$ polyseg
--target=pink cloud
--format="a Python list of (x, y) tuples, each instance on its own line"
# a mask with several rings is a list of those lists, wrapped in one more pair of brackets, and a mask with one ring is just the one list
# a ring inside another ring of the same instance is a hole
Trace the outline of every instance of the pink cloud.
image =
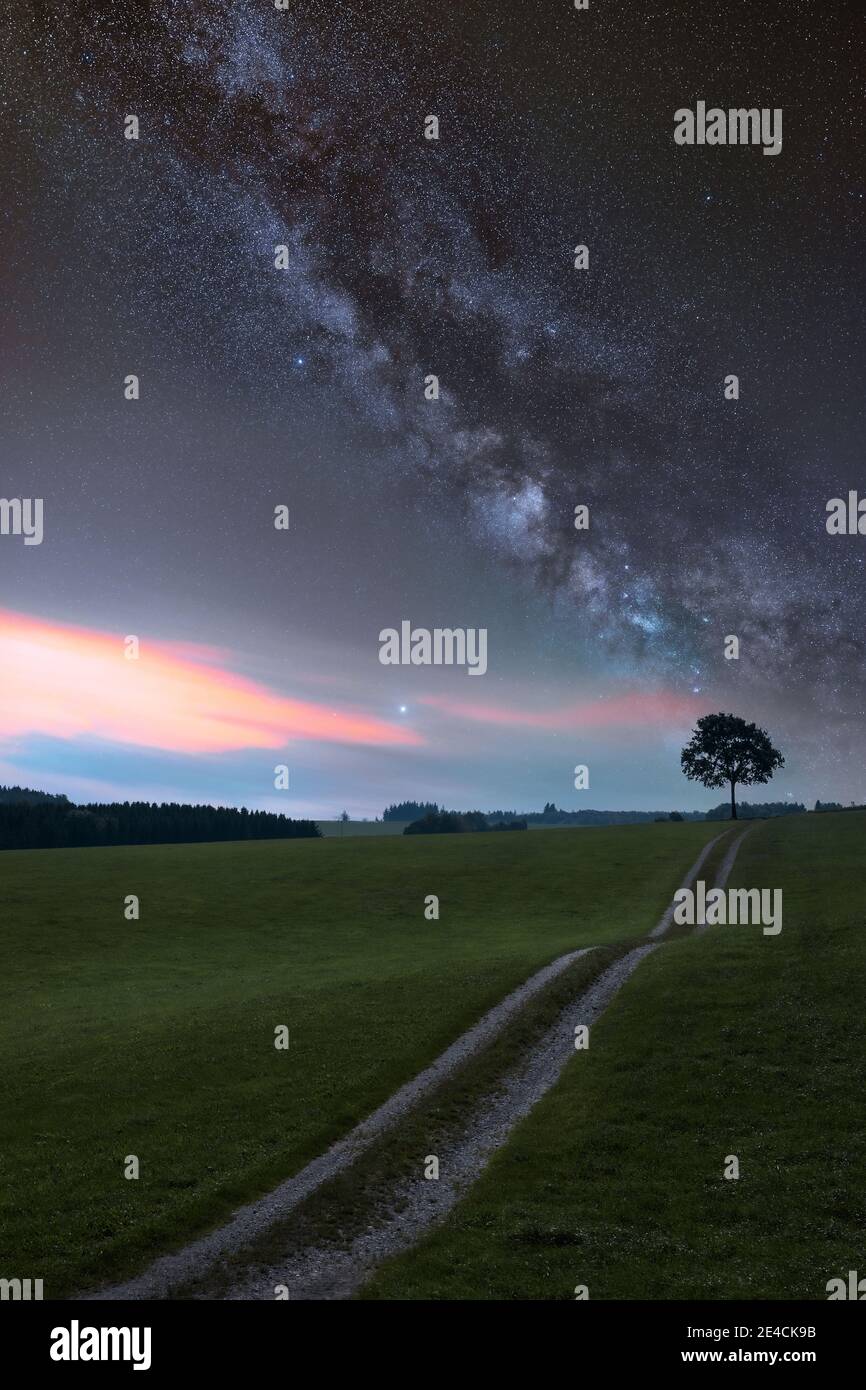
[(691, 722), (704, 708), (704, 704), (694, 697), (667, 691), (650, 693), (633, 692), (608, 698), (588, 698), (547, 710), (533, 710), (498, 704), (436, 696), (422, 697), (421, 703), (453, 717), (505, 727), (521, 727), (555, 731), (677, 726)]
[(154, 641), (142, 635), (139, 660), (126, 660), (122, 635), (49, 622), (0, 609), (0, 736), (8, 740), (36, 733), (66, 739), (88, 736), (143, 747), (193, 754), (217, 753), (248, 748), (279, 748), (294, 739), (379, 746), (419, 744), (422, 739), (407, 728), (348, 709), (287, 698), (223, 668), (224, 654), (201, 646)]

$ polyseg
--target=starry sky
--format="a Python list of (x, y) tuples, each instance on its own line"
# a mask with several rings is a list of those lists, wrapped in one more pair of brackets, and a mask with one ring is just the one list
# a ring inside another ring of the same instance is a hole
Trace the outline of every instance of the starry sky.
[[(328, 0), (159, 0), (135, 7), (101, 3), (4, 14), (0, 295), (3, 305), (0, 493), (44, 499), (44, 543), (0, 535), (0, 778), (88, 799), (141, 797), (246, 804), (319, 817), (370, 816), (409, 796), (462, 808), (700, 808), (721, 798), (682, 779), (678, 754), (697, 716), (728, 708), (768, 728), (787, 765), (754, 799), (866, 800), (864, 694), (865, 537), (827, 535), (826, 502), (866, 486), (863, 462), (863, 17), (855, 3), (636, 3), (626, 0), (425, 3)], [(379, 631), (407, 619), (415, 626), (488, 629), (488, 671), (380, 665)], [(683, 147), (673, 143), (674, 111), (696, 105), (783, 109), (783, 150), (770, 159), (757, 146)], [(575, 764), (589, 766), (590, 789), (573, 790)], [(123, 398), (128, 373), (140, 377), (140, 400)], [(574, 530), (576, 505), (590, 507), (590, 529)], [(425, 400), (426, 374), (439, 376), (440, 400)], [(739, 376), (740, 400), (724, 399), (724, 378)], [(288, 791), (273, 788), (275, 765), (289, 767)], [(589, 270), (574, 270), (576, 245), (589, 246)], [(740, 660), (723, 658), (727, 635), (739, 636)], [(289, 507), (289, 530), (274, 529), (275, 506)], [(140, 638), (139, 661), (123, 657), (128, 634)], [(439, 116), (439, 140), (423, 138), (427, 115)], [(123, 138), (128, 114), (139, 117), (140, 139)], [(275, 245), (288, 247), (287, 269), (274, 268)]]

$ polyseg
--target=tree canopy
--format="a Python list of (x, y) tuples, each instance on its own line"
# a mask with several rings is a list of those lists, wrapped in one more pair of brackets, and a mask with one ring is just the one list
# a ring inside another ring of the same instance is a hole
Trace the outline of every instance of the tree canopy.
[(731, 794), (731, 819), (737, 819), (735, 786), (768, 782), (776, 770), (784, 766), (784, 757), (773, 746), (766, 731), (733, 714), (719, 713), (707, 715), (698, 720), (689, 742), (681, 753), (681, 766), (685, 775), (709, 788), (729, 785)]

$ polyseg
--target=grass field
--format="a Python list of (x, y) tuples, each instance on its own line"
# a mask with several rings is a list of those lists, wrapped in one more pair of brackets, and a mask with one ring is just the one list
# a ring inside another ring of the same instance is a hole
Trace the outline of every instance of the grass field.
[[(866, 1218), (866, 1089), (863, 1082), (866, 980), (865, 814), (847, 813), (795, 817), (759, 823), (743, 843), (730, 885), (782, 887), (785, 921), (779, 937), (764, 937), (759, 927), (719, 927), (671, 941), (645, 961), (592, 1033), (590, 1048), (570, 1061), (560, 1083), (525, 1121), (443, 1228), (406, 1256), (384, 1267), (364, 1296), (395, 1299), (574, 1299), (576, 1285), (587, 1285), (590, 1299), (826, 1299), (826, 1281), (863, 1267)], [(739, 1157), (739, 1180), (722, 1177), (728, 1155)]]
[[(48, 1298), (120, 1277), (224, 1217), (239, 1201), (265, 1191), (326, 1147), (428, 1062), (493, 1003), (542, 964), (569, 948), (643, 935), (660, 915), (683, 871), (720, 827), (706, 822), (519, 834), (485, 834), (13, 852), (0, 855), (3, 888), (2, 949), (0, 1241), (4, 1277), (43, 1277)], [(291, 1029), (289, 1052), (274, 1050), (274, 1028), (283, 1023)], [(424, 920), (426, 895), (441, 897), (440, 921)], [(123, 1179), (124, 1159), (134, 1153), (141, 1163), (138, 1181)], [(140, 897), (140, 921), (124, 920), (124, 898)]]

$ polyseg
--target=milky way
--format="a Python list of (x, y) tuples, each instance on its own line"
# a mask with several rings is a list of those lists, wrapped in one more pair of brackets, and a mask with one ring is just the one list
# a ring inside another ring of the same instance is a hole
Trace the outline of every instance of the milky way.
[[(826, 536), (825, 502), (866, 484), (862, 463), (862, 127), (852, 20), (845, 5), (751, 6), (747, 16), (691, 5), (595, 4), (579, 15), (567, 4), (307, 4), (282, 12), (267, 4), (174, 2), (135, 15), (104, 5), (32, 30), (13, 92), (23, 104), (49, 82), (58, 116), (42, 101), (27, 134), (62, 205), (97, 183), (102, 196), (75, 202), (75, 233), (95, 248), (112, 287), (98, 314), (107, 341), (130, 330), (231, 382), (240, 413), (259, 417), (275, 394), (275, 376), (304, 380), (293, 412), (311, 431), (326, 414), (376, 458), (378, 470), (431, 515), (460, 508), (470, 542), (544, 601), (546, 641), (588, 638), (609, 670), (781, 715), (829, 765), (862, 751), (864, 538)], [(784, 149), (772, 161), (751, 148), (683, 149), (672, 143), (674, 109), (697, 100), (785, 108)], [(139, 114), (143, 139), (118, 159), (111, 154), (126, 111)], [(739, 634), (743, 655), (736, 666), (721, 656), (725, 634)], [(741, 400), (724, 401), (726, 374), (739, 374)], [(590, 506), (591, 529), (575, 533), (574, 507)], [(426, 114), (439, 115), (439, 141), (422, 138)], [(289, 271), (273, 270), (274, 245), (288, 246)], [(573, 269), (575, 245), (590, 247), (590, 269)], [(424, 400), (426, 374), (439, 376), (441, 399)]]

